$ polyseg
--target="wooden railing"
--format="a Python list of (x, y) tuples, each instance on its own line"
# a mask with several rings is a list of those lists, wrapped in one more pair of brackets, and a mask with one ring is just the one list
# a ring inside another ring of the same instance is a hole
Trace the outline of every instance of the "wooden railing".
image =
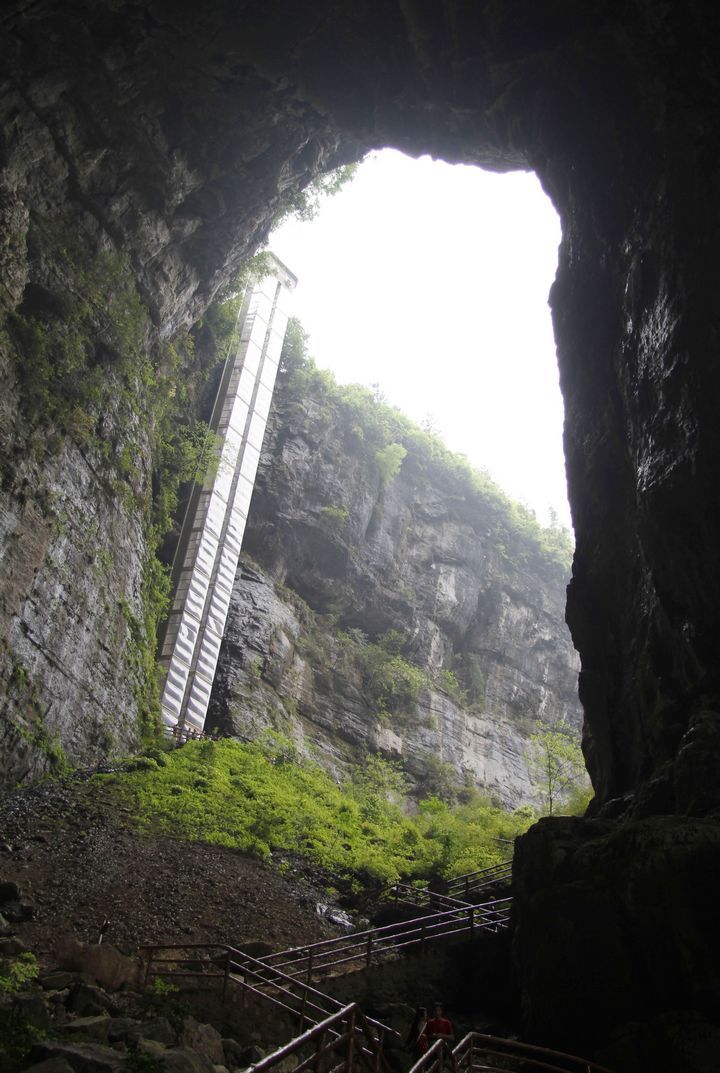
[(178, 723), (171, 727), (166, 725), (162, 728), (167, 737), (171, 738), (176, 748), (177, 748), (189, 741), (200, 740), (207, 740), (210, 736), (188, 723)]
[(317, 1073), (350, 1073), (357, 1069), (363, 1069), (371, 1073), (389, 1073), (389, 1068), (380, 1044), (366, 1046), (365, 1041), (370, 1039), (368, 1022), (357, 1004), (353, 1003), (341, 1009), (319, 1024), (308, 1030), (255, 1065), (250, 1067), (253, 1073), (265, 1073), (292, 1055), (299, 1059), (293, 1073), (305, 1073), (308, 1069)]
[[(147, 984), (153, 976), (223, 978), (223, 990), (227, 989), (230, 978), (250, 990), (249, 979), (260, 992), (270, 989), (279, 981), (310, 989), (312, 979), (369, 966), (385, 959), (395, 952), (415, 946), (422, 948), (428, 943), (453, 936), (464, 934), (471, 938), (480, 931), (497, 931), (508, 926), (511, 898), (478, 905), (464, 905), (430, 915), (305, 946), (283, 950), (256, 959), (235, 948), (218, 944), (146, 944), (140, 948), (146, 960), (145, 979)], [(241, 974), (242, 981), (234, 978)]]
[(447, 890), (447, 896), (467, 901), (468, 897), (497, 884), (510, 882), (512, 873), (512, 860), (457, 877), (448, 881)]
[(447, 890), (442, 893), (433, 890), (429, 887), (419, 887), (404, 883), (397, 883), (385, 890), (384, 899), (419, 908), (448, 909), (469, 904), (480, 894), (500, 885), (511, 882), (512, 862), (508, 861), (494, 866), (455, 877), (447, 882)]
[[(170, 979), (192, 978), (203, 981), (222, 981), (223, 999), (231, 987), (240, 988), (243, 1001), (249, 995), (280, 1008), (298, 1020), (301, 1031), (308, 1025), (317, 1025), (343, 1009), (342, 1003), (312, 987), (308, 984), (235, 948), (200, 944), (164, 944), (140, 947), (146, 957), (145, 984), (155, 977)], [(363, 1046), (382, 1049), (385, 1037), (398, 1035), (392, 1028), (372, 1018), (363, 1017), (361, 1027), (354, 1029)], [(360, 1039), (366, 1030), (371, 1034), (367, 1039)]]
[(471, 1032), (449, 1053), (443, 1041), (437, 1041), (413, 1066), (409, 1073), (443, 1073), (443, 1069), (452, 1068), (453, 1073), (495, 1073), (499, 1070), (527, 1073), (613, 1073), (608, 1068), (585, 1058), (509, 1039)]
[(470, 937), (483, 930), (498, 931), (509, 925), (511, 899), (507, 898), (478, 905), (461, 905), (429, 915), (316, 943), (308, 947), (294, 948), (270, 954), (260, 959), (266, 964), (282, 970), (290, 976), (305, 978), (306, 982), (340, 971), (369, 967), (374, 962), (384, 960), (393, 953), (414, 946), (424, 947), (427, 943), (451, 936), (465, 934)]
[(419, 909), (427, 909), (436, 911), (466, 907), (468, 903), (460, 899), (436, 892), (425, 887), (419, 888), (412, 885), (398, 882), (387, 890), (387, 897), (397, 904)]

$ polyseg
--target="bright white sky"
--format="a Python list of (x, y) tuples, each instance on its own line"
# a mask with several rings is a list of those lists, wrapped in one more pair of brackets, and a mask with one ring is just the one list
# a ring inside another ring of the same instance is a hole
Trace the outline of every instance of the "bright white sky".
[(434, 427), (451, 449), (465, 453), (475, 466), (484, 467), (509, 495), (528, 504), (546, 525), (551, 504), (564, 524), (570, 525), (562, 447), (563, 412), (547, 296), (556, 270), (560, 228), (558, 217), (533, 173), (500, 175), (385, 150), (368, 156), (349, 185), (324, 203), (316, 219), (306, 224), (290, 219), (271, 235), (270, 247), (299, 278), (293, 308), (310, 337), (310, 351), (319, 366), (330, 369), (341, 383), (379, 384), (387, 400), (419, 423), (429, 415)]

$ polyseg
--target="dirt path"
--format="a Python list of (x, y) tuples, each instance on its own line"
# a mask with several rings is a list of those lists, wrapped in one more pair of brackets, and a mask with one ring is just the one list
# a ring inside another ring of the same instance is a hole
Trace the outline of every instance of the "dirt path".
[(33, 920), (15, 926), (16, 933), (38, 954), (51, 951), (59, 934), (70, 931), (83, 941), (96, 941), (104, 918), (110, 919), (105, 938), (128, 953), (144, 942), (183, 939), (187, 942), (220, 942), (241, 945), (249, 940), (261, 940), (278, 949), (338, 934), (338, 929), (319, 917), (315, 909), (324, 891), (296, 866), (284, 876), (270, 866), (226, 848), (138, 834), (129, 825), (129, 811), (111, 786), (67, 780), (13, 793), (0, 800), (0, 879), (17, 881), (24, 899), (34, 906)]

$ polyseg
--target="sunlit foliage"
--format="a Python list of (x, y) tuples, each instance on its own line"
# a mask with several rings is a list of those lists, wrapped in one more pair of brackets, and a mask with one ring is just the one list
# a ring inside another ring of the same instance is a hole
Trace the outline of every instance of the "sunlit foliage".
[(248, 745), (229, 740), (190, 743), (169, 755), (162, 767), (150, 759), (142, 768), (103, 778), (117, 781), (128, 795), (137, 823), (143, 828), (193, 840), (234, 847), (266, 859), (275, 851), (295, 851), (315, 864), (347, 878), (388, 883), (401, 877), (410, 880), (455, 875), (502, 861), (508, 855), (505, 840), (523, 832), (532, 820), (532, 813), (509, 814), (479, 796), (455, 808), (433, 796), (422, 802), (414, 816), (407, 813), (405, 776), (391, 764), (374, 756), (341, 787), (315, 764), (300, 758), (290, 740), (268, 732), (263, 739)]

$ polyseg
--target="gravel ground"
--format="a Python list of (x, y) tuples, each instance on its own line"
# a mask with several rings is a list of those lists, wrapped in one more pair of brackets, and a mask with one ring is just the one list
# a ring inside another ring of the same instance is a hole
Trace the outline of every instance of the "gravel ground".
[(0, 799), (0, 880), (14, 880), (34, 911), (32, 919), (13, 928), (29, 947), (48, 960), (59, 935), (70, 932), (83, 941), (97, 941), (103, 920), (109, 921), (104, 937), (128, 954), (144, 943), (182, 939), (186, 942), (239, 944), (260, 940), (276, 950), (336, 935), (342, 931), (317, 914), (318, 902), (327, 901), (320, 881), (296, 862), (282, 876), (276, 868), (226, 848), (142, 834), (131, 829), (129, 811), (109, 784), (98, 785), (82, 777), (17, 791)]

